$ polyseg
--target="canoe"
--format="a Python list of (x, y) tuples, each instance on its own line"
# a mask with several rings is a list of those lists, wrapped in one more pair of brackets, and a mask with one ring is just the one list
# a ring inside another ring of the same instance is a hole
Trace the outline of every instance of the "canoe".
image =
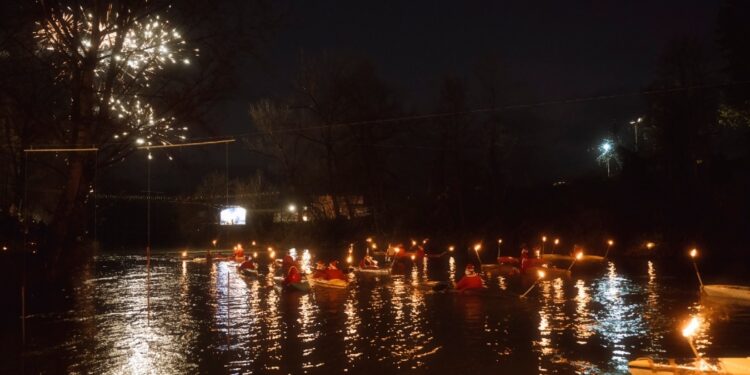
[(703, 285), (702, 292), (706, 295), (710, 297), (727, 298), (747, 300), (750, 300), (750, 286), (730, 285), (723, 285), (717, 284), (715, 285)]
[(668, 363), (658, 363), (650, 358), (639, 358), (628, 363), (630, 374), (637, 375), (699, 374), (715, 374), (738, 375), (750, 375), (750, 357), (744, 358), (728, 358), (704, 359), (702, 365), (696, 366), (695, 359), (678, 362), (670, 359)]
[(342, 289), (347, 287), (348, 281), (343, 280), (339, 279), (334, 279), (328, 280), (320, 278), (311, 278), (309, 280), (312, 285), (317, 286), (332, 288)]
[(390, 269), (388, 268), (355, 268), (354, 271), (358, 273), (373, 275), (385, 275), (390, 274)]

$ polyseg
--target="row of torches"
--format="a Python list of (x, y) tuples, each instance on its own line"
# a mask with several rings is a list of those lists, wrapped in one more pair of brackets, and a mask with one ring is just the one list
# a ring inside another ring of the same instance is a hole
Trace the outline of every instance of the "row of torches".
[[(697, 317), (692, 317), (688, 324), (682, 329), (682, 334), (688, 341), (690, 347), (699, 362), (703, 362), (700, 354), (697, 350), (693, 342), (693, 338), (699, 327), (700, 323)], [(524, 298), (546, 275), (545, 271), (538, 270), (537, 280), (519, 297)], [(703, 285), (701, 277), (695, 262), (698, 252), (696, 248), (692, 248), (689, 253), (701, 286)], [(352, 242), (349, 246), (346, 261), (349, 265), (353, 263), (353, 257), (354, 245)], [(370, 249), (377, 250), (378, 246), (370, 236), (366, 240), (368, 254)], [(584, 254), (581, 250), (575, 254), (573, 261), (567, 269), (571, 270), (576, 261), (581, 260)], [(482, 242), (474, 244), (473, 249), (477, 257), (481, 261), (479, 257), (479, 252), (482, 248)], [(275, 259), (276, 255), (275, 250), (270, 246), (266, 249), (270, 259)], [(650, 250), (655, 247), (654, 242), (646, 242), (645, 247)], [(614, 240), (610, 239), (606, 241), (608, 246), (607, 253), (614, 244)], [(498, 253), (503, 242), (503, 239), (497, 239)], [(447, 249), (450, 253), (455, 251), (455, 245), (449, 245)], [(560, 238), (554, 238), (553, 243), (556, 247), (560, 242)], [(238, 243), (232, 250), (237, 250), (243, 246)], [(547, 236), (541, 236), (543, 244), (547, 242)], [(215, 250), (217, 244), (217, 240), (213, 239), (212, 244)], [(187, 251), (182, 251), (182, 258), (187, 258)], [(253, 258), (258, 258), (258, 251), (253, 251)], [(257, 247), (256, 241), (252, 241), (250, 246)], [(417, 246), (417, 241), (411, 240), (412, 246)], [(400, 251), (400, 247), (396, 247), (394, 251), (396, 254)], [(424, 239), (421, 244), (426, 244), (429, 239)], [(415, 256), (413, 254), (410, 259), (415, 260)]]

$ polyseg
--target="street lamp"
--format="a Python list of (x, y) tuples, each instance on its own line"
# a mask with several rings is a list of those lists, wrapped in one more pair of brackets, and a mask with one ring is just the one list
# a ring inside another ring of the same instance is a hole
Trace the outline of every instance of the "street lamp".
[(643, 121), (642, 117), (639, 117), (635, 120), (629, 122), (633, 126), (634, 130), (634, 138), (635, 152), (638, 152), (638, 143), (639, 139), (638, 134), (638, 128), (639, 124)]

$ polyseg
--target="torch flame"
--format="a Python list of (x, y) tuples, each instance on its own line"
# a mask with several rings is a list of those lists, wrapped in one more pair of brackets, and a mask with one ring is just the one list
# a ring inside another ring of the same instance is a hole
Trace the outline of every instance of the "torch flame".
[(539, 280), (540, 279), (544, 278), (546, 274), (545, 271), (541, 270), (539, 270), (538, 273)]
[(576, 260), (578, 260), (582, 259), (583, 255), (583, 253), (582, 252), (578, 252), (576, 255)]
[(416, 255), (411, 255), (411, 260), (414, 261), (416, 257), (414, 256)]
[(213, 247), (214, 246), (216, 246), (217, 242), (217, 240), (216, 239), (212, 240)]
[(611, 238), (610, 240), (607, 241), (609, 242), (607, 242), (609, 246), (611, 246), (615, 243), (614, 242)]
[(691, 258), (695, 258), (696, 257), (698, 253), (696, 248), (693, 248), (690, 252), (690, 254)]
[(700, 323), (697, 317), (692, 317), (691, 321), (688, 323), (682, 331), (683, 336), (687, 338), (694, 336), (700, 325)]
[(347, 262), (347, 263), (351, 264), (352, 262), (352, 257), (353, 256), (349, 255), (346, 260)]
[(456, 249), (455, 248), (453, 245), (450, 245), (448, 248), (449, 251), (452, 252)]
[(482, 250), (481, 249), (482, 246), (481, 243), (476, 243), (478, 244), (475, 244), (473, 248), (475, 252), (476, 251)]
[(187, 257), (187, 251), (183, 251), (182, 254), (183, 259), (185, 257)]

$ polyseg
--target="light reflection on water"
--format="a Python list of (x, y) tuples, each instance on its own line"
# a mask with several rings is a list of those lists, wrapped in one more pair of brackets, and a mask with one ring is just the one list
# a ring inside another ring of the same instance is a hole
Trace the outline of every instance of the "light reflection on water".
[[(316, 288), (308, 294), (281, 292), (270, 274), (259, 278), (240, 276), (233, 263), (223, 262), (208, 265), (162, 258), (153, 259), (149, 288), (143, 257), (101, 256), (90, 268), (70, 295), (71, 305), (59, 311), (33, 314), (29, 322), (33, 348), (24, 355), (25, 366), (35, 372), (63, 369), (67, 372), (92, 373), (142, 373), (271, 372), (294, 373), (323, 371), (369, 373), (421, 370), (432, 373), (470, 372), (488, 368), (510, 369), (518, 373), (626, 373), (628, 360), (644, 355), (688, 357), (691, 351), (679, 334), (680, 324), (695, 315), (704, 323), (695, 338), (699, 352), (714, 356), (722, 344), (737, 348), (737, 338), (715, 333), (740, 320), (740, 338), (750, 333), (750, 308), (726, 309), (705, 303), (687, 286), (663, 276), (653, 261), (644, 262), (629, 273), (610, 261), (600, 270), (573, 274), (571, 279), (544, 280), (522, 301), (516, 296), (529, 286), (517, 279), (493, 275), (486, 280), (487, 290), (478, 295), (433, 292), (424, 283), (429, 276), (453, 281), (462, 265), (453, 258), (425, 261), (400, 276), (353, 276), (347, 290)], [(64, 353), (64, 368), (59, 366), (59, 354)], [(147, 315), (150, 294), (151, 320)]]

